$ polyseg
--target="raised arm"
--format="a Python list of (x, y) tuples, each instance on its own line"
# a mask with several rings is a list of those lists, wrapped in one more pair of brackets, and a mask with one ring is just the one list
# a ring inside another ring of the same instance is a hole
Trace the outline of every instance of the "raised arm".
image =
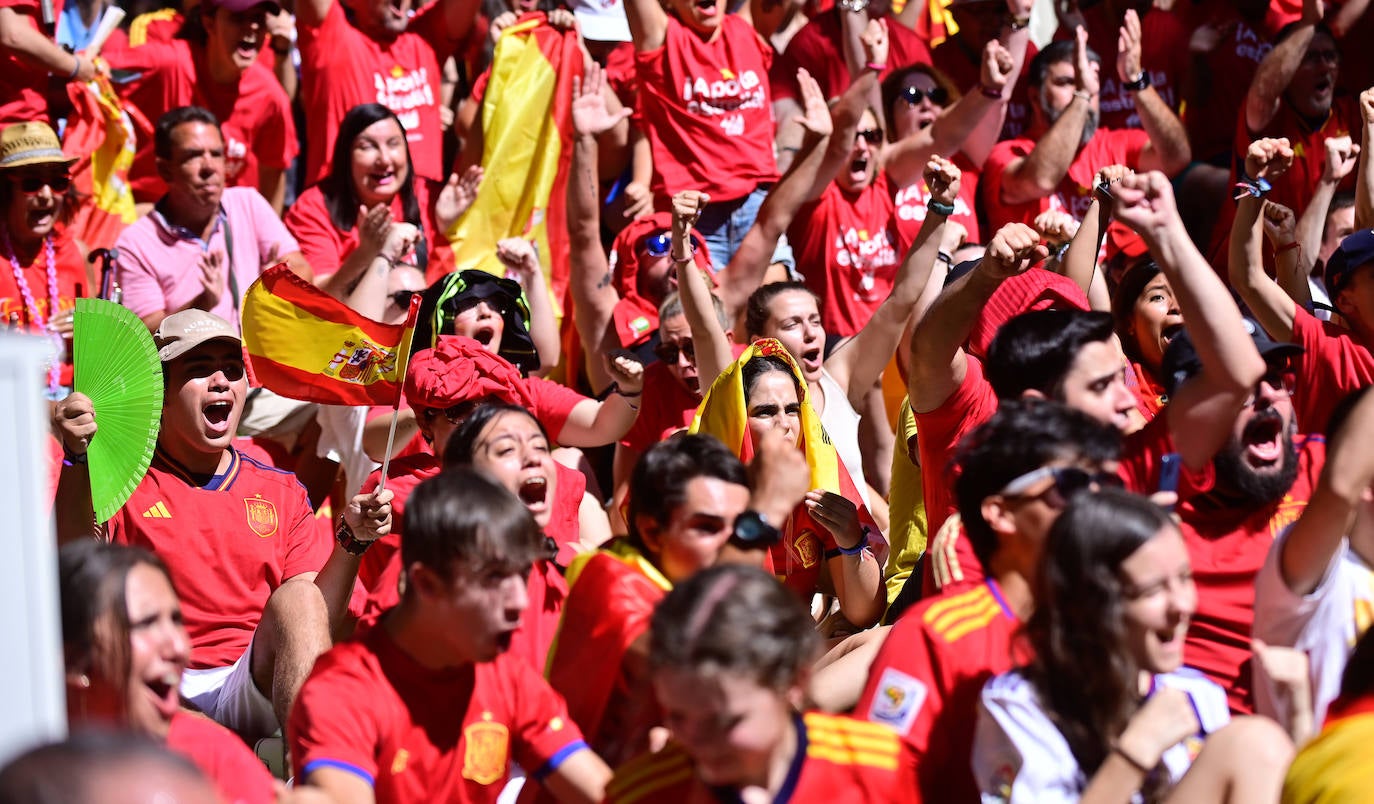
[(1312, 300), (1308, 281), (1313, 261), (1307, 256), (1297, 239), (1297, 227), (1292, 209), (1272, 201), (1266, 201), (1262, 209), (1261, 220), (1266, 238), (1275, 254), (1277, 284), (1297, 305), (1308, 306)]
[(804, 113), (795, 121), (806, 136), (801, 149), (792, 163), (766, 197), (750, 229), (746, 234), (727, 267), (717, 274), (717, 293), (730, 320), (736, 320), (748, 298), (761, 283), (769, 266), (779, 238), (791, 223), (800, 207), (805, 203), (826, 155), (832, 129), (831, 113), (816, 81), (804, 70), (798, 70), (798, 79), (804, 102)]
[(54, 508), (57, 542), (59, 547), (76, 539), (98, 536), (98, 525), (94, 519), (89, 470), (86, 457), (88, 447), (98, 432), (92, 401), (82, 393), (73, 393), (55, 405), (52, 414), (52, 430), (61, 442), (64, 454), (64, 460), (56, 491)]
[[(865, 68), (851, 84), (832, 109), (833, 133), (820, 166), (806, 195), (806, 200), (818, 199), (843, 165), (849, 161), (856, 134), (864, 112), (869, 103), (869, 94), (877, 85), (877, 70)], [(869, 64), (880, 64), (886, 61), (888, 54), (888, 32), (885, 20), (872, 20), (863, 34), (863, 42)]]
[(1327, 215), (1338, 186), (1355, 168), (1362, 148), (1348, 136), (1337, 138), (1326, 138), (1324, 142), (1325, 160), (1321, 176), (1314, 189), (1311, 197), (1296, 224), (1294, 242), (1299, 243), (1300, 250), (1309, 270), (1314, 263), (1320, 250)]
[(977, 132), (982, 156), (976, 161), (980, 164), (992, 147), (1001, 128), (1006, 104), (1005, 96), (1015, 78), (1013, 57), (998, 41), (992, 40), (984, 47), (979, 86), (971, 89), (927, 127), (912, 133), (888, 147), (883, 166), (896, 186), (903, 187), (912, 183), (919, 176), (931, 154), (950, 156), (962, 149)]
[(518, 278), (528, 302), (530, 314), (530, 334), (541, 364), (538, 374), (544, 376), (559, 364), (561, 349), (557, 323), (549, 296), (549, 291), (538, 256), (532, 243), (524, 238), (505, 238), (497, 242), (496, 256), (503, 265)]
[(1179, 215), (1168, 178), (1158, 171), (1125, 176), (1116, 187), (1114, 217), (1138, 231), (1171, 285), (1202, 364), (1202, 370), (1179, 389), (1167, 408), (1169, 427), (1184, 464), (1196, 472), (1206, 466), (1228, 437), (1243, 401), (1263, 375), (1266, 368), (1225, 285), (1194, 246)]
[[(645, 52), (659, 49), (665, 44), (668, 19), (668, 13), (658, 0), (626, 0), (624, 5), (630, 31), (636, 52)], [(722, 14), (724, 9), (717, 7)]]
[(1374, 227), (1374, 159), (1371, 158), (1370, 151), (1374, 146), (1374, 86), (1364, 90), (1359, 97), (1359, 103), (1362, 120), (1362, 149), (1360, 155), (1356, 186), (1355, 226), (1357, 229)]
[(695, 347), (700, 389), (704, 392), (733, 361), (732, 351), (724, 329), (715, 314), (710, 292), (705, 278), (694, 262), (690, 235), (694, 224), (709, 201), (709, 196), (698, 191), (682, 191), (674, 195), (672, 201), (672, 238), (671, 253), (678, 281), (678, 287), (684, 314), (689, 326)]
[(1307, 507), (1298, 521), (1293, 525), (1281, 547), (1280, 564), (1282, 580), (1295, 595), (1304, 596), (1313, 592), (1325, 574), (1345, 535), (1349, 532), (1362, 496), (1374, 481), (1374, 451), (1368, 446), (1374, 435), (1374, 394), (1365, 391), (1331, 444), (1321, 476)]
[[(1246, 194), (1237, 203), (1237, 210), (1230, 234), (1228, 270), (1230, 282), (1267, 333), (1276, 340), (1289, 341), (1293, 339), (1293, 326), (1296, 315), (1296, 303), (1265, 271), (1261, 253), (1260, 217), (1264, 200)], [(1271, 180), (1281, 174), (1292, 163), (1293, 153), (1287, 140), (1265, 138), (1252, 142), (1246, 154), (1245, 170), (1251, 177)], [(1185, 321), (1191, 326), (1185, 310)]]
[[(1172, 177), (1182, 171), (1191, 160), (1191, 151), (1185, 128), (1177, 116), (1152, 86), (1133, 93), (1135, 106), (1143, 128), (1149, 136), (1149, 141), (1142, 150), (1139, 163), (1141, 170), (1159, 170)], [(1137, 80), (1144, 73), (1141, 57), (1141, 25), (1137, 13), (1132, 9), (1126, 12), (1119, 34), (1117, 67), (1119, 80), (1124, 84)]]
[(92, 80), (96, 74), (94, 62), (89, 58), (70, 54), (32, 25), (29, 16), (8, 7), (0, 7), (0, 49), (12, 54), (19, 60), (30, 66), (42, 69), (59, 78), (86, 82)]
[[(937, 260), (947, 219), (934, 208), (929, 208), (915, 241), (899, 267), (891, 292), (875, 312), (868, 324), (831, 354), (825, 362), (825, 369), (843, 390), (856, 408), (877, 381), (897, 348), (917, 301), (925, 290)], [(931, 193), (931, 203), (953, 205), (959, 194), (961, 171), (953, 163), (939, 156), (931, 155), (923, 177)]]
[(1099, 66), (1087, 57), (1087, 32), (1080, 26), (1076, 31), (1074, 97), (1058, 118), (1040, 138), (1030, 153), (1009, 163), (1003, 180), (1001, 201), (1005, 204), (1019, 204), (1039, 199), (1052, 193), (1063, 179), (1077, 152), (1091, 108), (1092, 100), (1100, 91)]
[(586, 355), (586, 368), (592, 387), (598, 389), (606, 387), (610, 381), (600, 361), (594, 358), (603, 351), (603, 343), (619, 297), (614, 288), (608, 262), (600, 240), (600, 204), (597, 174), (598, 136), (611, 129), (630, 113), (624, 109), (619, 116), (609, 114), (601, 90), (605, 75), (600, 67), (593, 61), (582, 80), (574, 76), (572, 112), (575, 135), (571, 169), (567, 190), (568, 224), (570, 243), (570, 291), (574, 324)]
[(1323, 18), (1323, 0), (1304, 0), (1302, 16), (1296, 27), (1285, 40), (1279, 43), (1262, 59), (1250, 84), (1245, 103), (1245, 119), (1248, 132), (1259, 133), (1265, 130), (1279, 110), (1282, 97), (1303, 59), (1315, 33), (1315, 25)]
[(947, 287), (915, 328), (911, 341), (912, 362), (908, 385), (911, 408), (916, 413), (925, 413), (940, 407), (963, 382), (967, 368), (967, 356), (963, 349), (979, 313), (1004, 280), (1028, 270), (1048, 255), (1037, 232), (1026, 224), (1008, 223), (996, 232), (976, 268)]
[(1080, 226), (1060, 260), (1061, 271), (1078, 285), (1089, 298), (1093, 309), (1109, 310), (1110, 302), (1105, 307), (1100, 307), (1095, 289), (1102, 284), (1100, 275), (1097, 270), (1097, 258), (1111, 218), (1111, 187), (1133, 171), (1123, 165), (1111, 165), (1098, 171), (1094, 187), (1093, 198)]

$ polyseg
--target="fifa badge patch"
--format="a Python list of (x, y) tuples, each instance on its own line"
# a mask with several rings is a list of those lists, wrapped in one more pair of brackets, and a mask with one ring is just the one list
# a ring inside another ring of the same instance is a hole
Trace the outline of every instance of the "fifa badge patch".
[(894, 668), (887, 668), (882, 673), (867, 716), (869, 721), (888, 725), (902, 735), (906, 735), (920, 711), (927, 696), (927, 686), (919, 680)]
[(258, 495), (253, 498), (245, 498), (245, 502), (247, 524), (253, 532), (263, 539), (275, 534), (278, 528), (278, 515), (273, 503)]
[(493, 722), (491, 712), (482, 712), (482, 720), (467, 726), (464, 730), (465, 749), (462, 776), (483, 785), (490, 785), (506, 777), (508, 763), (509, 731), (504, 724)]

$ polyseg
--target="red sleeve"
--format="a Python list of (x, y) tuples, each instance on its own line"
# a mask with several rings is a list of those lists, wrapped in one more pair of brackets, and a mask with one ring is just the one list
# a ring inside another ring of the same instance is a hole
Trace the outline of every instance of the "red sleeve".
[(1348, 333), (1317, 319), (1298, 305), (1293, 326), (1293, 340), (1305, 349), (1305, 353), (1297, 359), (1298, 379), (1294, 401), (1299, 431), (1303, 433), (1324, 433), (1334, 406), (1348, 394), (1374, 382), (1374, 357)]
[(800, 100), (800, 91), (796, 75), (799, 67), (806, 67), (821, 83), (821, 90), (828, 95), (825, 79), (826, 66), (838, 55), (832, 52), (829, 58), (825, 58), (823, 44), (820, 40), (818, 17), (803, 26), (774, 60), (769, 71), (770, 94), (773, 101), (783, 99)]
[(333, 548), (333, 542), (316, 524), (313, 510), (310, 505), (304, 488), (291, 475), (293, 497), (283, 501), (287, 511), (282, 521), (289, 523), (284, 542), (285, 552), (282, 568), (282, 579), (288, 579), (305, 572), (318, 572), (329, 558)]
[[(1163, 412), (1150, 421), (1147, 425), (1126, 438), (1119, 464), (1118, 473), (1126, 487), (1130, 490), (1143, 495), (1149, 495), (1159, 490), (1161, 458), (1166, 454), (1178, 452), (1168, 422), (1168, 408)], [(1215, 483), (1215, 472), (1210, 461), (1202, 470), (1192, 471), (1185, 465), (1181, 466), (1177, 489), (1180, 502), (1210, 491)]]
[(512, 728), (515, 735), (513, 755), (523, 768), (529, 769), (538, 780), (553, 772), (570, 756), (581, 750), (589, 750), (578, 727), (569, 716), (563, 699), (526, 661), (507, 662), (508, 672), (515, 676), (513, 680), (518, 689), (517, 713)]
[(474, 81), (468, 97), (475, 103), (481, 104), (483, 100), (487, 86), (490, 80), (490, 66), (482, 71)]
[(261, 166), (285, 170), (299, 151), (299, 147), (290, 100), (276, 78), (267, 67), (256, 64), (249, 68), (260, 73), (256, 80), (263, 86), (263, 104), (258, 111), (258, 123), (255, 127), (252, 149)]
[(346, 644), (329, 651), (320, 657), (302, 688), (289, 717), (286, 731), (291, 757), (300, 779), (306, 780), (316, 768), (331, 766), (351, 771), (373, 783), (378, 773), (377, 761), (380, 739), (380, 713), (371, 709), (379, 700), (377, 679), (372, 676), (360, 645)]
[(1141, 154), (1145, 146), (1150, 142), (1149, 135), (1140, 129), (1124, 129), (1111, 132), (1113, 136), (1109, 140), (1112, 161), (1104, 163), (1096, 168), (1104, 167), (1110, 164), (1122, 164), (1138, 168)]
[(211, 780), (224, 800), (230, 802), (266, 802), (275, 800), (274, 780), (261, 761), (235, 734), (206, 717), (186, 712), (178, 712), (172, 719), (166, 742), (169, 748), (189, 758)]
[(983, 204), (986, 211), (990, 231), (994, 231), (1006, 223), (1022, 220), (1024, 210), (1028, 205), (1011, 205), (1002, 201), (1003, 178), (1010, 163), (1029, 154), (1035, 145), (1031, 140), (1011, 140), (1000, 142), (993, 148), (984, 164), (981, 176), (980, 190), (983, 194)]
[(329, 216), (321, 191), (316, 186), (302, 194), (286, 213), (284, 220), (287, 229), (297, 241), (303, 256), (318, 279), (337, 273), (343, 259), (344, 244), (340, 233)]
[(576, 405), (589, 398), (561, 384), (540, 378), (531, 377), (525, 379), (525, 387), (534, 399), (534, 415), (544, 426), (553, 437), (555, 441), (559, 441), (561, 433), (571, 412)]
[(872, 666), (864, 690), (854, 711), (855, 716), (888, 726), (896, 731), (903, 745), (900, 773), (917, 801), (921, 799), (916, 781), (917, 768), (929, 747), (932, 728), (944, 705), (932, 650), (923, 622), (924, 606), (904, 614), (891, 630)]
[(984, 375), (981, 362), (970, 355), (964, 380), (951, 396), (939, 407), (926, 413), (916, 413), (919, 452), (923, 469), (923, 481), (930, 532), (934, 533), (955, 509), (952, 489), (954, 474), (950, 464), (959, 441), (969, 432), (992, 416), (997, 407), (997, 399)]

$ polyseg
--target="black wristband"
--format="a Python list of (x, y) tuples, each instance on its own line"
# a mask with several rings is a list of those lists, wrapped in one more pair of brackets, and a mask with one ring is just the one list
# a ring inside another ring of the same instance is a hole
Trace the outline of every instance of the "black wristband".
[(1135, 80), (1121, 84), (1124, 90), (1131, 92), (1138, 92), (1150, 87), (1152, 85), (1149, 72), (1142, 69), (1141, 73)]
[(932, 199), (927, 205), (929, 210), (945, 217), (953, 215), (955, 211), (955, 205), (936, 201)]
[(371, 546), (373, 541), (365, 541), (357, 539), (347, 521), (341, 516), (338, 527), (335, 532), (335, 539), (345, 552), (353, 556), (362, 556)]

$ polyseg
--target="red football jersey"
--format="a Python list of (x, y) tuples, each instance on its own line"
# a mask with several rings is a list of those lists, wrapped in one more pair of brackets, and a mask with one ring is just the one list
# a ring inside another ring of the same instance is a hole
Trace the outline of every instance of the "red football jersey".
[[(260, 167), (286, 169), (299, 150), (289, 99), (270, 69), (255, 61), (244, 73), (236, 87), (216, 85), (209, 77), (203, 49), (179, 38), (168, 41), (153, 41), (108, 55), (113, 67), (136, 73), (138, 77), (126, 84), (117, 85), (123, 97), (138, 108), (154, 124), (167, 110), (194, 104), (208, 109), (219, 119), (224, 141), (226, 186), (258, 187)], [(129, 174), (136, 200), (151, 203), (164, 195), (168, 187), (157, 173), (152, 139), (141, 143)]]
[(661, 201), (680, 189), (691, 188), (707, 192), (715, 203), (745, 198), (760, 184), (777, 179), (768, 77), (772, 53), (750, 24), (730, 13), (721, 20), (719, 32), (707, 42), (669, 15), (664, 47), (636, 54), (640, 116), (652, 149), (654, 173), (650, 189)]
[(1099, 128), (1089, 142), (1079, 149), (1066, 174), (1052, 194), (1023, 204), (1008, 204), (1001, 200), (1003, 175), (1010, 163), (1029, 154), (1035, 146), (1035, 140), (1023, 139), (999, 142), (993, 149), (984, 166), (981, 185), (990, 228), (994, 230), (1009, 222), (1021, 222), (1029, 225), (1039, 213), (1052, 209), (1065, 211), (1080, 221), (1091, 203), (1096, 172), (1107, 165), (1120, 164), (1138, 170), (1140, 154), (1150, 138), (1140, 129), (1110, 130)]
[(573, 754), (587, 747), (578, 729), (568, 717), (561, 697), (525, 662), (506, 653), (493, 661), (440, 671), (425, 669), (399, 648), (381, 626), (358, 639), (337, 646), (319, 658), (292, 711), (287, 730), (291, 756), (303, 779), (322, 766), (355, 773), (372, 784), (378, 802), (495, 802), (508, 779), (512, 759), (535, 778), (542, 778)]
[(223, 800), (233, 804), (275, 801), (274, 779), (254, 753), (237, 735), (205, 716), (180, 710), (172, 718), (166, 742), (168, 748), (190, 759), (215, 786)]
[[(812, 712), (796, 718), (797, 750), (782, 787), (773, 798), (774, 804), (835, 804), (839, 802), (908, 802), (916, 800), (911, 790), (899, 785), (898, 772), (900, 744), (890, 729), (850, 718)], [(739, 800), (735, 790), (706, 787), (694, 774), (691, 758), (680, 746), (673, 744), (655, 754), (644, 754), (618, 768), (606, 792), (607, 804), (633, 804), (637, 802), (673, 802), (700, 804)]]
[(377, 42), (354, 27), (346, 18), (342, 4), (334, 3), (320, 26), (300, 25), (298, 42), (301, 60), (300, 99), (308, 120), (305, 180), (312, 185), (323, 177), (332, 158), (335, 138), (344, 116), (356, 105), (375, 102), (386, 106), (397, 115), (406, 131), (410, 155), (417, 175), (436, 181), (445, 180), (439, 119), (441, 69), (435, 53), (452, 54), (461, 43), (447, 32), (444, 3), (432, 3), (417, 12), (406, 31), (388, 43)]
[(1325, 441), (1317, 435), (1294, 439), (1298, 454), (1298, 475), (1289, 491), (1279, 500), (1259, 509), (1215, 508), (1207, 497), (1182, 502), (1177, 506), (1197, 588), (1197, 611), (1193, 614), (1185, 646), (1185, 664), (1199, 670), (1227, 691), (1229, 705), (1237, 713), (1253, 712), (1253, 681), (1250, 668), (1255, 578), (1278, 535), (1303, 514), (1324, 465)]
[(895, 623), (871, 668), (867, 682), (855, 712), (873, 722), (895, 729), (903, 743), (902, 760), (903, 788), (915, 791), (915, 801), (978, 801), (978, 792), (970, 767), (978, 700), (984, 683), (993, 676), (1029, 662), (1030, 656), (1024, 641), (1013, 638), (1020, 622), (1008, 607), (995, 581), (990, 580), (966, 592), (924, 599)]
[[(787, 98), (800, 101), (800, 90), (797, 81), (797, 68), (804, 68), (815, 78), (825, 98), (838, 98), (852, 82), (841, 45), (843, 37), (839, 7), (832, 7), (809, 20), (793, 37), (771, 67), (770, 88), (774, 99)], [(914, 31), (888, 13), (885, 17), (889, 35), (889, 50), (885, 68), (879, 75), (880, 82), (892, 72), (914, 64), (931, 64), (931, 54), (924, 40)]]
[[(1167, 105), (1177, 113), (1182, 99), (1183, 80), (1190, 66), (1190, 54), (1187, 45), (1192, 30), (1174, 12), (1151, 8), (1141, 15), (1141, 65), (1150, 75), (1151, 85)], [(1100, 88), (1100, 126), (1108, 129), (1141, 128), (1140, 119), (1135, 105), (1134, 94), (1123, 88), (1117, 74), (1117, 44), (1122, 21), (1111, 17), (1105, 5), (1097, 5), (1083, 10), (1084, 26), (1089, 36), (1089, 46), (1101, 57)], [(1059, 38), (1067, 38), (1071, 32), (1061, 30)]]
[(892, 289), (900, 260), (893, 228), (895, 213), (893, 195), (884, 172), (879, 172), (873, 183), (856, 194), (846, 193), (833, 180), (818, 199), (802, 206), (788, 230), (788, 238), (795, 251), (798, 269), (805, 277), (807, 285), (820, 299), (822, 322), (830, 335), (851, 336), (863, 328)]
[(1374, 382), (1374, 358), (1366, 346), (1358, 342), (1353, 333), (1328, 322), (1320, 321), (1298, 304), (1293, 325), (1293, 342), (1300, 344), (1306, 352), (1295, 361), (1298, 369), (1297, 384), (1293, 399), (1299, 432), (1325, 433), (1334, 407), (1347, 395)]
[[(895, 209), (895, 227), (897, 252), (899, 260), (911, 249), (926, 217), (931, 194), (923, 179), (919, 177), (915, 183), (896, 190), (894, 201)], [(960, 191), (954, 203), (955, 211), (947, 220), (964, 226), (968, 234), (967, 243), (982, 243), (976, 211), (976, 201), (980, 170), (960, 150), (950, 160), (962, 171)]]
[(271, 593), (290, 577), (322, 569), (333, 548), (332, 541), (316, 525), (306, 492), (294, 474), (269, 467), (230, 448), (232, 461), (224, 473), (214, 476), (203, 486), (159, 449), (147, 473), (130, 498), (108, 523), (111, 541), (147, 548), (164, 561), (179, 596), (192, 646), (191, 669), (228, 667), (247, 650)]

